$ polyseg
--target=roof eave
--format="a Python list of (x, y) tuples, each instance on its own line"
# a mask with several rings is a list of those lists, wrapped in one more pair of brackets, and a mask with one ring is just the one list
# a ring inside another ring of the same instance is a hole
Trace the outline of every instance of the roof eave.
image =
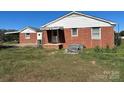
[(45, 27), (59, 20), (60, 20), (65, 17), (69, 15), (74, 13), (84, 16), (88, 17), (101, 21), (105, 22), (113, 26), (114, 25), (115, 26), (117, 24), (111, 21), (108, 21), (104, 19), (92, 16), (84, 14), (83, 14), (79, 12), (78, 12), (73, 11), (65, 15), (54, 20), (50, 22), (49, 22), (46, 24), (40, 27), (40, 30)]
[(31, 28), (33, 27), (27, 26), (22, 29), (18, 31), (21, 32), (26, 29), (28, 29), (28, 28), (33, 30), (37, 32), (40, 32), (40, 29), (36, 29), (38, 30)]

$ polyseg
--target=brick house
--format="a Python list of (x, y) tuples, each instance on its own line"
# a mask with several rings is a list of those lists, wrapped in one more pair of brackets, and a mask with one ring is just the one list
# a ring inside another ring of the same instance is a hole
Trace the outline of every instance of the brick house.
[(37, 45), (42, 43), (42, 31), (41, 30), (37, 28), (31, 27), (28, 26), (28, 27), (23, 28), (22, 30), (18, 31), (19, 33), (19, 41), (20, 45), (24, 46), (29, 45), (33, 46), (31, 45), (36, 46), (37, 46)]
[(67, 48), (69, 44), (81, 44), (87, 48), (93, 48), (97, 46), (104, 48), (104, 47), (109, 46), (110, 48), (114, 47), (114, 27), (116, 24), (110, 21), (108, 21), (104, 19), (98, 18), (91, 16), (87, 15), (77, 12), (71, 12), (57, 19), (42, 26), (40, 29), (43, 30), (42, 35), (42, 43), (44, 48)]

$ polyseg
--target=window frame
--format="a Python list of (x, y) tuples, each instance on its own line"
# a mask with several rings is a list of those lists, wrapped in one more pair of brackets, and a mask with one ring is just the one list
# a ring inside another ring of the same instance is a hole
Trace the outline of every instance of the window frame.
[[(74, 37), (78, 37), (78, 28), (71, 28), (71, 36)], [(73, 29), (76, 29), (77, 33), (76, 35), (73, 35)]]
[[(94, 40), (101, 40), (101, 28), (99, 27), (92, 27), (91, 30), (91, 39)], [(99, 37), (97, 38), (96, 39), (93, 35), (93, 29), (95, 28), (99, 28)]]
[[(30, 38), (30, 33), (25, 33), (25, 39), (30, 39)], [(29, 34), (28, 36), (27, 34), (28, 34)]]

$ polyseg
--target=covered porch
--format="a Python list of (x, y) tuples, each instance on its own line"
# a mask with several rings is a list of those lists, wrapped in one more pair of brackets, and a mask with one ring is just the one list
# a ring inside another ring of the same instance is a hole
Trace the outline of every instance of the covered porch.
[(49, 27), (51, 28), (47, 28), (43, 29), (46, 31), (47, 42), (44, 43), (44, 47), (47, 48), (54, 48), (59, 49), (63, 48), (63, 43), (65, 43), (65, 38), (64, 31), (63, 27)]

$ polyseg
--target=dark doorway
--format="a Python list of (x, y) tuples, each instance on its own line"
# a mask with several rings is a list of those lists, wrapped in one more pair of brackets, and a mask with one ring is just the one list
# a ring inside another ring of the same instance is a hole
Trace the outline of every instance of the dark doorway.
[(48, 43), (65, 43), (65, 41), (64, 30), (48, 30), (47, 33), (48, 39)]
[(50, 32), (52, 32), (51, 36), (52, 38), (51, 37), (52, 43), (59, 43), (59, 34), (58, 30), (53, 30)]

